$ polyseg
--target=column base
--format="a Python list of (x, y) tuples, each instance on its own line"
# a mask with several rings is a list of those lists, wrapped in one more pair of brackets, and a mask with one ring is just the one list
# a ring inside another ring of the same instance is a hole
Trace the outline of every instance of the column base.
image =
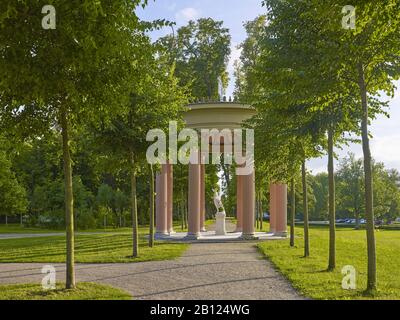
[(206, 228), (204, 226), (201, 230), (201, 232), (207, 232)]
[(164, 236), (169, 236), (169, 232), (165, 231), (156, 231), (155, 235)]
[(167, 232), (156, 232), (154, 236), (155, 236), (156, 239), (164, 239), (169, 237), (171, 235)]
[(188, 233), (188, 235), (183, 239), (188, 240), (198, 240), (200, 237), (201, 236), (200, 233)]
[(283, 232), (275, 232), (274, 231), (273, 236), (287, 238), (288, 234), (289, 233), (285, 231)]
[(241, 228), (237, 227), (234, 232), (236, 233), (240, 233), (244, 230)]
[(177, 233), (173, 230), (171, 230), (167, 233), (170, 234), (168, 235), (175, 234)]
[(240, 240), (250, 241), (253, 240), (258, 240), (260, 239), (253, 234), (242, 234), (242, 237), (241, 235)]

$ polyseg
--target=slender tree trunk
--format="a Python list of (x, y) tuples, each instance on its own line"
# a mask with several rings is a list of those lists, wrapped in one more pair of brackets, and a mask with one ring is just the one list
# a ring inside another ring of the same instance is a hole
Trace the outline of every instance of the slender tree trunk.
[(358, 230), (360, 229), (360, 215), (357, 209), (355, 212), (356, 224), (355, 229)]
[(329, 256), (328, 271), (333, 271), (336, 267), (336, 228), (335, 205), (335, 189), (334, 166), (334, 137), (334, 133), (332, 127), (328, 131), (328, 169), (329, 191), (329, 252)]
[(130, 160), (131, 182), (131, 205), (132, 225), (133, 249), (132, 254), (133, 258), (139, 257), (138, 256), (139, 252), (138, 243), (138, 222), (137, 201), (136, 178), (136, 173), (134, 153), (132, 150), (130, 153)]
[(69, 130), (67, 114), (66, 108), (62, 106), (60, 123), (62, 131), (63, 162), (64, 172), (65, 194), (65, 206), (66, 238), (66, 289), (72, 289), (76, 287), (74, 257), (74, 222), (73, 199), (72, 170), (69, 143)]
[(257, 191), (256, 200), (256, 209), (255, 226), (256, 230), (260, 229), (259, 228), (259, 216), (260, 212), (259, 207), (259, 196)]
[(24, 215), (20, 214), (20, 222), (21, 228), (23, 225), (23, 216)]
[(8, 216), (6, 213), (5, 218), (5, 223), (7, 227), (8, 224)]
[(294, 247), (295, 243), (295, 215), (296, 209), (295, 190), (295, 180), (293, 177), (291, 180), (291, 192), (290, 190), (291, 198), (291, 207), (290, 226), (290, 246), (293, 247)]
[(184, 196), (183, 189), (181, 189), (181, 196), (182, 200), (180, 201), (179, 202), (180, 211), (181, 217), (181, 227), (182, 231), (184, 230), (185, 226), (185, 218), (184, 201)]
[(368, 126), (368, 105), (367, 90), (365, 82), (365, 78), (363, 66), (360, 62), (359, 67), (359, 82), (362, 104), (362, 140), (364, 159), (365, 189), (365, 193), (366, 219), (367, 223), (366, 227), (367, 239), (368, 263), (368, 270), (367, 291), (371, 293), (375, 292), (377, 288), (376, 259), (375, 227), (373, 204), (373, 189), (372, 162), (369, 139)]
[(185, 200), (184, 204), (185, 214), (185, 229), (189, 228), (188, 227), (188, 207), (187, 194), (185, 194)]
[(153, 167), (150, 163), (150, 228), (149, 243), (149, 247), (153, 247), (154, 245), (154, 224), (155, 216), (154, 218), (155, 212), (155, 203), (154, 198), (155, 194), (154, 187), (154, 172)]
[(259, 200), (260, 198), (259, 202), (260, 200), (260, 229), (263, 230), (263, 204), (261, 196), (261, 192), (260, 190)]
[(305, 161), (303, 161), (302, 166), (302, 177), (303, 197), (303, 204), (304, 224), (304, 257), (309, 257), (310, 253), (309, 246), (309, 229), (308, 208), (308, 204), (307, 185), (306, 166)]

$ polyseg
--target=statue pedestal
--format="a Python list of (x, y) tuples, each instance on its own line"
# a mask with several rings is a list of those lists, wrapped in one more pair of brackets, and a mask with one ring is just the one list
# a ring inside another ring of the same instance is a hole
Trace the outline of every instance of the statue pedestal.
[(216, 235), (225, 235), (227, 234), (226, 230), (225, 221), (226, 216), (225, 212), (218, 212), (216, 215), (216, 227), (215, 231)]

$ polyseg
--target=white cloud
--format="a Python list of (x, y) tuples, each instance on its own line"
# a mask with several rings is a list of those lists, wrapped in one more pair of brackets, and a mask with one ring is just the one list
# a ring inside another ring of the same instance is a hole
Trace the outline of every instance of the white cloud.
[(390, 134), (381, 137), (377, 137), (372, 140), (371, 147), (373, 156), (376, 160), (380, 162), (384, 162), (387, 166), (391, 167), (395, 167), (399, 169), (400, 159), (400, 149), (398, 147), (400, 140), (400, 134)]
[(180, 24), (184, 24), (191, 20), (195, 20), (196, 19), (200, 16), (200, 12), (194, 8), (190, 7), (186, 8), (185, 8), (176, 13), (175, 17), (178, 23)]

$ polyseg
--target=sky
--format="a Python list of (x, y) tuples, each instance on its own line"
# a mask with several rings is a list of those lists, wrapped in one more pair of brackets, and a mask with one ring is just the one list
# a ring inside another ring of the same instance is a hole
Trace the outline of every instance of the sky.
[[(176, 29), (185, 24), (190, 20), (210, 17), (216, 20), (224, 21), (224, 26), (230, 30), (231, 38), (231, 55), (228, 70), (230, 74), (230, 81), (227, 91), (227, 96), (232, 95), (234, 88), (233, 65), (234, 61), (238, 59), (240, 55), (240, 51), (237, 47), (246, 37), (246, 33), (243, 26), (244, 22), (252, 20), (261, 14), (265, 13), (265, 9), (261, 5), (261, 0), (155, 0), (149, 0), (149, 4), (144, 10), (140, 9), (137, 14), (144, 20), (166, 19), (177, 23)], [(400, 90), (397, 90), (394, 99), (386, 99), (390, 100), (389, 119), (383, 116), (374, 121), (370, 129), (373, 136), (371, 140), (371, 149), (373, 157), (380, 162), (384, 162), (388, 168), (394, 168), (400, 171), (400, 130), (398, 130), (400, 123)], [(323, 157), (318, 159), (314, 159), (308, 162), (307, 166), (314, 174), (327, 171), (327, 157)], [(351, 144), (350, 146), (336, 150), (339, 159), (344, 157), (350, 152), (354, 153), (359, 159), (363, 156), (361, 144)], [(171, 32), (170, 27), (165, 29), (153, 32), (151, 35), (154, 40)], [(400, 88), (400, 81), (397, 86)]]

